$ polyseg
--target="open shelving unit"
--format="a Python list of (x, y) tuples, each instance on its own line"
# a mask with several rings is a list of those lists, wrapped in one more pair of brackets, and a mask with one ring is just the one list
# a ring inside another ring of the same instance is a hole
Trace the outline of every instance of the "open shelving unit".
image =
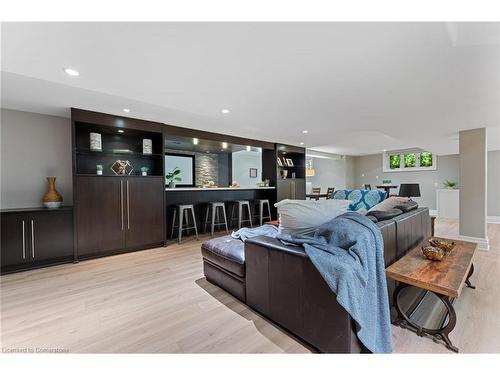
[[(282, 145), (277, 145), (277, 153), (276, 157), (282, 161), (283, 165), (284, 166), (280, 166), (277, 162), (278, 174), (277, 178), (283, 178), (282, 171), (288, 171), (287, 178), (291, 178), (300, 179), (305, 178), (305, 153), (304, 149), (298, 149), (290, 146)], [(287, 159), (292, 161), (293, 166), (287, 165)]]
[[(133, 129), (124, 129), (120, 127), (85, 123), (79, 122), (75, 122), (75, 166), (77, 175), (97, 175), (96, 172), (97, 165), (103, 165), (103, 176), (115, 176), (116, 174), (111, 170), (111, 166), (118, 160), (128, 160), (132, 165), (133, 169), (130, 176), (141, 176), (141, 167), (148, 167), (148, 176), (162, 176), (164, 159), (163, 150), (163, 138), (162, 133)], [(90, 133), (94, 132), (101, 134), (102, 144), (102, 151), (95, 151), (90, 149)], [(152, 154), (143, 154), (143, 139), (152, 139)], [(120, 134), (118, 130), (124, 131)]]
[[(275, 192), (275, 201), (278, 202), (284, 199), (295, 199), (302, 200), (306, 198), (305, 179), (305, 148), (281, 144), (275, 144), (274, 150), (263, 150), (262, 159), (263, 171), (262, 178), (270, 180), (270, 185), (276, 187)], [(286, 165), (280, 166), (277, 161), (279, 157), (283, 162), (286, 158), (291, 159), (293, 163), (293, 167)], [(286, 178), (283, 178), (283, 170), (288, 171)], [(272, 206), (273, 214), (276, 215), (276, 209)]]

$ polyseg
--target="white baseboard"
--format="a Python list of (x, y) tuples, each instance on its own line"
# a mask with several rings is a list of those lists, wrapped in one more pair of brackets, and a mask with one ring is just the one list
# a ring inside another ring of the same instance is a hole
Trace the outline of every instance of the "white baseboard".
[[(496, 224), (500, 224), (500, 216), (487, 216), (487, 223)], [(436, 210), (429, 210), (429, 212), (430, 216), (434, 216), (438, 217), (438, 211)]]
[(484, 238), (473, 237), (467, 236), (459, 235), (459, 240), (467, 241), (470, 242), (474, 242), (478, 244), (478, 249), (486, 251), (489, 251), (489, 241), (488, 237)]
[(489, 223), (496, 224), (500, 224), (500, 216), (488, 216), (487, 218), (487, 222)]

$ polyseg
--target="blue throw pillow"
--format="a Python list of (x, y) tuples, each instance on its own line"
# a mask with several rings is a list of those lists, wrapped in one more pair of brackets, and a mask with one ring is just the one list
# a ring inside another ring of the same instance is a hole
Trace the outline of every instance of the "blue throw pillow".
[(338, 190), (334, 192), (333, 197), (335, 199), (347, 199), (351, 201), (349, 206), (349, 210), (353, 211), (364, 210), (368, 210), (372, 207), (384, 200), (386, 195), (385, 191), (377, 190), (370, 190), (354, 189), (352, 190), (347, 189), (343, 190)]

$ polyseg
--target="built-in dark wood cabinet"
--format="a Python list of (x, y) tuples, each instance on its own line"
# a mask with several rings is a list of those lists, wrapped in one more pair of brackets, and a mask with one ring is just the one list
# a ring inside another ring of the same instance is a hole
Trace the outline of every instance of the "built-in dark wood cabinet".
[(278, 202), (284, 199), (301, 199), (301, 200), (305, 199), (306, 190), (305, 187), (305, 182), (303, 178), (297, 178), (293, 179), (277, 179), (277, 200)]
[(72, 210), (56, 212), (46, 211), (38, 211), (30, 216), (30, 229), (32, 229), (31, 246), (31, 260), (35, 262), (43, 262), (60, 259), (73, 259), (73, 227)]
[(163, 207), (158, 204), (163, 202), (164, 190), (164, 181), (163, 177), (153, 177), (149, 178), (130, 178), (126, 179), (126, 191), (125, 195), (126, 203), (126, 243), (127, 247), (133, 247), (142, 246), (146, 244), (157, 244), (162, 242), (164, 236)]
[[(279, 144), (275, 144), (274, 150), (263, 150), (262, 156), (263, 178), (269, 179), (271, 185), (276, 187), (275, 192), (276, 202), (286, 199), (293, 199), (302, 200), (306, 198), (305, 163), (305, 149), (294, 146)], [(273, 206), (274, 215), (276, 213)]]
[(2, 270), (15, 266), (20, 266), (25, 263), (29, 262), (29, 223), (28, 216), (23, 213), (1, 213), (1, 264)]
[(111, 177), (105, 176), (77, 176), (77, 193), (78, 197), (77, 208), (77, 241), (78, 259), (104, 255), (153, 246), (162, 245), (164, 233), (163, 216), (163, 191), (164, 183), (163, 177)]
[(1, 271), (5, 273), (65, 262), (74, 261), (73, 234), (73, 215), (71, 206), (62, 208), (50, 210), (43, 208), (38, 208), (11, 210), (2, 210), (1, 215)]
[(125, 226), (125, 214), (124, 197), (125, 193), (124, 178), (120, 178), (101, 176), (78, 176), (76, 180), (76, 191), (78, 200), (75, 206), (76, 212), (77, 253), (79, 258), (100, 254), (107, 252), (121, 249), (125, 247), (125, 238), (124, 234)]
[[(75, 225), (75, 243), (77, 258), (83, 259), (154, 247), (163, 245), (165, 240), (164, 217), (165, 213), (164, 192), (165, 188), (164, 165), (164, 149), (163, 124), (147, 121), (76, 109), (72, 109)], [(116, 174), (111, 167), (118, 160), (129, 162), (130, 168), (126, 174)], [(90, 133), (99, 133), (102, 141), (101, 151), (90, 150)], [(142, 148), (145, 140), (151, 141), (151, 149), (148, 153)], [(97, 165), (102, 166), (103, 174), (97, 175)], [(141, 169), (148, 169), (144, 176)]]

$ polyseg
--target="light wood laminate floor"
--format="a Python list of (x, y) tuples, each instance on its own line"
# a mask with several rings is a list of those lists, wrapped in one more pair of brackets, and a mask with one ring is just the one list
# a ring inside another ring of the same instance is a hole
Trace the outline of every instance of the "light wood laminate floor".
[[(223, 353), (274, 353), (281, 352), (298, 353), (309, 352), (309, 349), (219, 288), (203, 279), (200, 249), (200, 242), (189, 239), (181, 245), (174, 244), (166, 247), (14, 274), (1, 276), (1, 344), (2, 348), (53, 348), (66, 349), (70, 352), (103, 353), (177, 352), (190, 353), (208, 352)], [(477, 290), (465, 288), (460, 299), (456, 303), (458, 318), (457, 327), (450, 337), (462, 352), (500, 352), (500, 225), (489, 224), (488, 228), (491, 248), (490, 252), (478, 252), (474, 261), (476, 270), (472, 280)], [(394, 351), (400, 353), (450, 353), (444, 346), (397, 327), (393, 327)], [(438, 220), (436, 235), (454, 237), (458, 231), (456, 221)]]

